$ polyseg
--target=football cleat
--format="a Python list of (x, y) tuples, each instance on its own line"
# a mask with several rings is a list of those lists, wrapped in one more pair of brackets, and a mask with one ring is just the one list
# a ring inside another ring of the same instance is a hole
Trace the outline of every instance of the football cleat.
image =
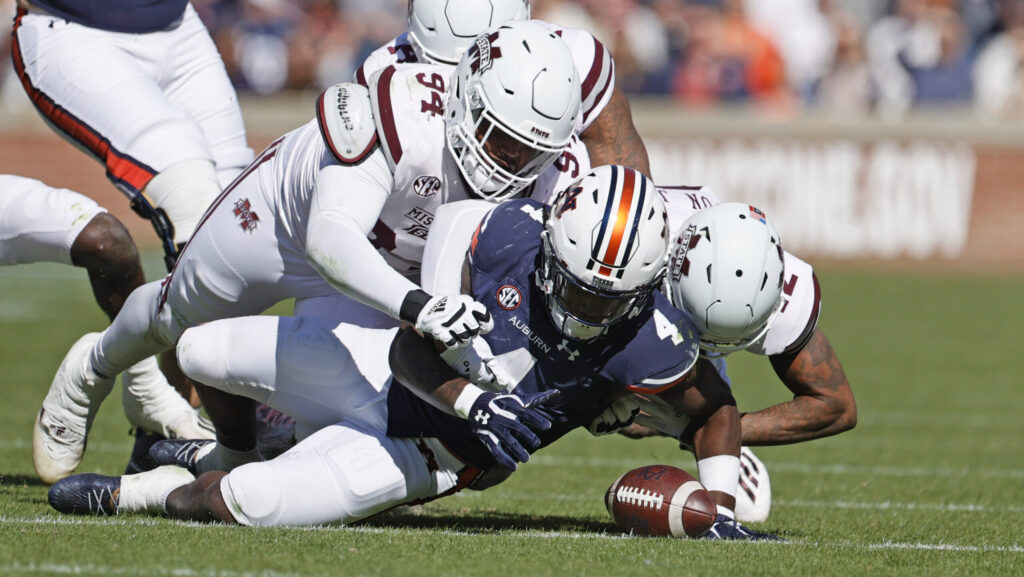
[(296, 444), (295, 431), (295, 420), (291, 417), (278, 410), (263, 404), (258, 404), (256, 409), (257, 425), (257, 448), (263, 459), (269, 460), (285, 452)]
[(126, 370), (122, 376), (123, 382), (122, 401), (125, 414), (131, 424), (149, 431), (157, 432), (167, 438), (198, 439), (211, 439), (215, 438), (212, 426), (203, 422), (198, 413), (169, 383), (161, 371), (155, 357), (150, 357)]
[(710, 540), (736, 540), (765, 541), (782, 540), (781, 538), (773, 534), (758, 532), (745, 527), (737, 521), (725, 515), (718, 514), (713, 525), (703, 538)]
[(742, 522), (763, 522), (769, 517), (771, 506), (771, 485), (769, 475), (765, 466), (749, 447), (742, 447), (740, 457), (741, 470), (736, 499), (735, 513), (736, 519)]
[(135, 474), (150, 470), (158, 466), (149, 458), (149, 451), (154, 443), (167, 439), (159, 433), (151, 433), (144, 430), (140, 427), (135, 427), (132, 433), (136, 437), (130, 459), (125, 469), (124, 475)]
[(150, 461), (156, 466), (173, 465), (184, 468), (194, 475), (198, 475), (197, 470), (197, 462), (204, 456), (214, 449), (216, 441), (204, 439), (196, 440), (171, 439), (155, 442), (149, 450)]
[(100, 337), (100, 333), (89, 333), (79, 339), (71, 348), (60, 365), (37, 417), (33, 431), (33, 462), (36, 473), (44, 483), (52, 484), (70, 475), (79, 465), (85, 452), (87, 437), (98, 408), (113, 387), (114, 379), (96, 376), (88, 367), (90, 352)]
[(62, 513), (81, 515), (116, 515), (119, 511), (118, 504), (121, 485), (121, 477), (112, 477), (89, 473), (71, 476), (59, 481), (52, 486), (48, 493), (48, 501), (53, 508)]

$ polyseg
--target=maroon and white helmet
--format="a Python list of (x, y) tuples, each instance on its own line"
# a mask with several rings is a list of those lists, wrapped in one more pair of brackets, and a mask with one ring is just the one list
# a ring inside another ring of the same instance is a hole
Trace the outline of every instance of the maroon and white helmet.
[(477, 38), (463, 55), (450, 81), (447, 93), (446, 128), (447, 144), (470, 190), (480, 198), (497, 201), (513, 197), (530, 184), (560, 156), (572, 137), (576, 118), (580, 108), (580, 82), (569, 47), (555, 33), (532, 21), (517, 21), (492, 28)]
[(727, 353), (746, 348), (764, 335), (781, 303), (784, 267), (783, 250), (778, 232), (762, 211), (748, 204), (731, 202), (717, 205), (698, 211), (687, 220), (672, 247), (668, 283), (673, 304), (691, 314), (699, 332), (702, 350)]
[(544, 295), (553, 321), (563, 335), (576, 340), (589, 340), (602, 335), (614, 324), (637, 315), (644, 309), (652, 292), (664, 277), (668, 258), (668, 222), (664, 203), (650, 179), (638, 171), (620, 166), (602, 166), (592, 170), (558, 196), (550, 209), (542, 236), (543, 247), (542, 266), (537, 275), (537, 282)]
[(455, 65), (463, 53), (478, 35), (495, 26), (511, 21), (529, 20), (530, 16), (529, 0), (410, 0), (408, 7), (408, 39), (419, 61)]

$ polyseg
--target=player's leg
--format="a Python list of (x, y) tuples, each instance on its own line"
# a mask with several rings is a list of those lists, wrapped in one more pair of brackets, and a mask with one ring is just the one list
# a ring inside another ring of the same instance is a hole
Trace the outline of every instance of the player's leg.
[[(128, 367), (161, 351), (172, 348), (185, 328), (219, 318), (255, 314), (301, 289), (310, 283), (296, 283), (281, 272), (287, 269), (281, 259), (302, 259), (300, 249), (276, 238), (274, 213), (260, 195), (258, 174), (249, 179), (243, 179), (210, 213), (167, 279), (143, 285), (133, 292), (112, 324), (97, 338), (92, 338), (69, 351), (50, 388), (65, 391), (60, 397), (62, 403), (77, 406), (75, 427), (87, 433), (89, 416), (93, 415), (109, 392), (114, 377)], [(54, 474), (68, 475), (76, 466), (85, 450), (83, 436), (70, 443)], [(233, 203), (252, 200), (252, 208), (261, 215), (260, 226), (244, 229), (238, 226)], [(53, 423), (51, 427), (36, 430), (37, 434), (52, 438), (62, 423)], [(291, 268), (309, 272), (307, 276), (320, 278), (308, 265), (299, 266), (290, 264)], [(330, 287), (322, 278), (317, 286)]]
[[(189, 377), (236, 399), (255, 400), (294, 417), (298, 438), (384, 401), (383, 388), (389, 376), (387, 353), (395, 331), (366, 329), (311, 317), (279, 317), (258, 316), (217, 321), (190, 329), (180, 339), (178, 349), (181, 366)], [(239, 403), (233, 419), (230, 414), (210, 415), (218, 429), (218, 444), (185, 456), (196, 460), (181, 461), (178, 449), (184, 444), (175, 442), (161, 443), (154, 447), (154, 459), (163, 464), (175, 463), (192, 467), (196, 472), (233, 466), (245, 461), (223, 447), (225, 434), (240, 434), (247, 405)], [(157, 454), (162, 445), (164, 453)]]
[(87, 270), (94, 297), (101, 308), (111, 320), (116, 316), (130, 293), (136, 288), (144, 284), (145, 280), (137, 248), (123, 224), (111, 215), (104, 213), (94, 217), (79, 233), (71, 247), (70, 253), (72, 264)]
[(225, 189), (253, 159), (253, 150), (248, 146), (243, 118), (236, 94), (219, 53), (207, 30), (191, 5), (186, 7), (181, 25), (167, 39), (173, 73), (164, 89), (168, 101), (188, 114), (199, 126), (210, 149), (220, 185)]
[(157, 80), (166, 73), (167, 62), (162, 33), (135, 35), (115, 34), (74, 24), (45, 15), (20, 11), (15, 25), (13, 59), (23, 86), (42, 117), (60, 134), (102, 162), (112, 183), (133, 199), (133, 209), (153, 222), (170, 258), (189, 237), (206, 208), (221, 190), (211, 152), (201, 129), (189, 115), (169, 102)]

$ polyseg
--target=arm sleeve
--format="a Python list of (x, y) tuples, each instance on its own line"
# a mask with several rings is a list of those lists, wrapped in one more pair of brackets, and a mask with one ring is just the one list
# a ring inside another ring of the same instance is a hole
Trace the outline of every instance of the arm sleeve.
[(475, 231), (486, 214), (495, 207), (493, 203), (477, 200), (466, 200), (443, 205), (437, 211), (428, 236), (424, 253), (421, 276), (423, 289), (433, 295), (461, 293), (462, 269), (466, 254), (472, 243)]
[(308, 262), (330, 283), (348, 296), (397, 318), (403, 301), (408, 292), (419, 288), (387, 264), (368, 238), (392, 189), (393, 177), (382, 152), (377, 150), (363, 162), (354, 166), (331, 165), (320, 170), (312, 199), (307, 230), (306, 255)]

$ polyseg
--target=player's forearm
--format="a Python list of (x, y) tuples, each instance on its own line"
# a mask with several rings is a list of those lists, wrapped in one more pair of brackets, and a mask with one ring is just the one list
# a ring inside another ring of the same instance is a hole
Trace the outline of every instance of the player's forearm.
[(629, 104), (625, 94), (616, 88), (608, 104), (590, 126), (585, 130), (581, 136), (589, 154), (592, 166), (615, 164), (631, 167), (647, 175), (651, 174), (648, 154), (644, 144), (633, 123)]
[(308, 262), (331, 284), (350, 297), (397, 318), (408, 294), (419, 287), (390, 266), (367, 238), (377, 221), (390, 193), (391, 175), (383, 154), (376, 152), (359, 166), (328, 166), (318, 174), (316, 190), (312, 199), (306, 233), (306, 257)]
[(789, 444), (834, 435), (854, 427), (856, 423), (856, 406), (851, 388), (841, 364), (824, 333), (816, 328), (809, 340), (799, 352), (770, 357), (773, 367), (782, 381), (795, 395), (793, 400), (758, 411), (745, 414), (742, 421), (744, 445)]
[(852, 423), (845, 416), (845, 412), (820, 398), (805, 396), (798, 396), (792, 400), (769, 407), (762, 410), (743, 414), (741, 420), (743, 444), (749, 446), (791, 444), (838, 434), (852, 427)]
[(389, 364), (396, 380), (425, 401), (448, 414), (456, 415), (455, 406), (457, 399), (469, 381), (457, 375), (440, 357), (433, 341), (421, 335), (411, 328), (407, 327), (400, 330), (393, 341), (389, 354)]

